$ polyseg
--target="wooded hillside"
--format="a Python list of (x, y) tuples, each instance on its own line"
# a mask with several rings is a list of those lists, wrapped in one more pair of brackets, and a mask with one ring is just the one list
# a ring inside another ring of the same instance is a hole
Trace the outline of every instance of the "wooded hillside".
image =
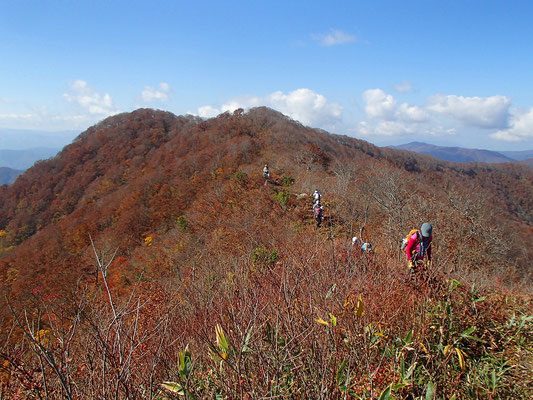
[[(437, 393), (437, 398), (524, 397), (531, 395), (531, 343), (523, 343), (530, 333), (533, 218), (533, 169), (516, 164), (452, 164), (406, 151), (379, 148), (363, 141), (306, 127), (268, 108), (255, 108), (246, 113), (240, 110), (207, 120), (146, 109), (111, 117), (88, 129), (53, 159), (40, 162), (20, 176), (14, 184), (0, 187), (0, 282), (2, 294), (2, 393), (20, 396), (25, 389), (37, 397), (62, 398), (261, 398), (376, 398), (388, 390), (401, 399)], [(425, 221), (434, 224), (432, 284), (417, 288), (407, 281), (405, 255), (398, 249), (402, 237)], [(318, 188), (323, 194), (324, 224), (317, 229), (311, 207), (311, 193)], [(372, 243), (373, 254), (364, 254), (350, 245), (354, 235)], [(267, 162), (272, 176), (266, 183), (260, 172)]]

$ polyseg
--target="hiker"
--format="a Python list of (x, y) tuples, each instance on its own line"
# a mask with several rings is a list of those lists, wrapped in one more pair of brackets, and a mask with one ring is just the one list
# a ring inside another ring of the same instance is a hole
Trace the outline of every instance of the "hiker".
[(313, 207), (318, 204), (319, 206), (321, 202), (321, 193), (317, 190), (319, 189), (315, 189), (314, 193), (313, 194)]
[(361, 247), (361, 251), (364, 252), (371, 252), (373, 251), (371, 243), (367, 242), (364, 242)]
[(269, 179), (270, 178), (270, 174), (268, 164), (265, 164), (265, 165), (263, 169), (263, 176), (265, 179)]
[(359, 247), (360, 245), (361, 252), (371, 252), (373, 251), (371, 243), (363, 241), (357, 237), (354, 236), (352, 239), (352, 247)]
[(432, 224), (426, 222), (421, 225), (420, 230), (416, 229), (410, 231), (408, 237), (404, 239), (404, 244), (408, 262), (409, 273), (411, 275), (419, 271), (425, 271), (431, 266), (431, 261)]
[(315, 219), (317, 223), (317, 227), (320, 228), (321, 226), (323, 215), (323, 209), (322, 205), (319, 204), (321, 203), (315, 203), (315, 205), (313, 207)]

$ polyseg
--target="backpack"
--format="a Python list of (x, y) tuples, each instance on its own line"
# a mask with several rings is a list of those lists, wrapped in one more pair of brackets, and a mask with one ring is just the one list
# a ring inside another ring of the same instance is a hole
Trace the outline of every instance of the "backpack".
[(428, 243), (424, 243), (422, 235), (420, 229), (412, 229), (406, 237), (402, 241), (401, 250), (405, 250), (409, 241), (413, 234), (417, 235), (418, 242), (417, 246), (413, 250), (411, 255), (416, 256), (417, 259), (421, 259), (424, 257), (428, 247)]
[(412, 229), (408, 234), (402, 241), (401, 247), (400, 245), (401, 250), (405, 250), (410, 239), (413, 234), (417, 233), (417, 235), (420, 241), (422, 240), (422, 238), (421, 233), (419, 229)]

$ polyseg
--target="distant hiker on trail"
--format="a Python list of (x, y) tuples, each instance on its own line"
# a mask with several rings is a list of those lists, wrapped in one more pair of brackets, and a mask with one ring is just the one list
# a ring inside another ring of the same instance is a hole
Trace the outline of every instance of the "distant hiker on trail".
[(319, 203), (315, 203), (315, 204), (313, 207), (315, 219), (317, 223), (317, 227), (320, 228), (321, 226), (323, 215), (323, 208)]
[(321, 193), (317, 190), (319, 189), (315, 189), (314, 193), (313, 194), (313, 208), (316, 204), (320, 205), (321, 203)]
[(269, 169), (268, 164), (265, 164), (264, 168), (263, 169), (263, 176), (265, 179), (269, 179), (270, 177), (270, 173)]
[(426, 222), (421, 225), (420, 230), (416, 229), (411, 230), (408, 235), (404, 240), (402, 245), (402, 249), (405, 249), (407, 257), (409, 272), (411, 276), (420, 271), (426, 271), (431, 266), (431, 253), (432, 231), (432, 225)]
[(362, 241), (358, 238), (354, 236), (352, 239), (352, 246), (354, 249), (360, 246), (361, 252), (371, 252), (373, 251), (371, 243)]
[(364, 252), (371, 252), (373, 251), (371, 243), (367, 242), (364, 242), (361, 247), (361, 251)]

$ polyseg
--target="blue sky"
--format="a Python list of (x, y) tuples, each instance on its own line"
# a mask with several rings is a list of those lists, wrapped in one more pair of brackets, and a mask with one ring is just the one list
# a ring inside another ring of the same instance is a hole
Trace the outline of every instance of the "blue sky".
[(109, 115), (148, 106), (180, 114), (191, 113), (207, 118), (238, 107), (270, 106), (310, 126), (361, 138), (379, 145), (406, 143), (415, 140), (437, 144), (503, 150), (533, 149), (533, 1), (519, 1), (320, 1), (146, 1), (0, 0), (0, 129), (72, 130), (80, 132)]

